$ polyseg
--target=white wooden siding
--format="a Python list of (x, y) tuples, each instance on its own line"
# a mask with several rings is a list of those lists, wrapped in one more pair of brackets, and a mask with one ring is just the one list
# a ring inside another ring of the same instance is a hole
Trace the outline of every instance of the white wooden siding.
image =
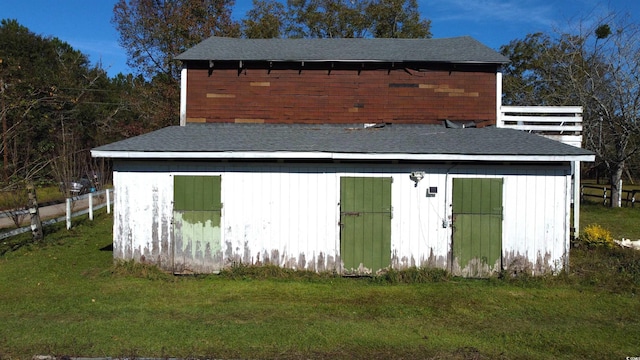
[[(272, 264), (299, 269), (340, 271), (340, 192), (339, 185), (341, 176), (384, 176), (393, 178), (392, 190), (391, 257), (393, 267), (434, 266), (447, 269), (450, 265), (451, 241), (451, 201), (452, 179), (456, 177), (498, 177), (504, 179), (503, 198), (503, 266), (510, 271), (527, 271), (535, 273), (561, 269), (565, 262), (568, 249), (570, 166), (510, 165), (483, 166), (431, 164), (417, 165), (300, 164), (282, 163), (251, 164), (115, 161), (114, 184), (116, 192), (114, 226), (114, 257), (154, 262), (171, 271), (173, 175), (222, 175), (222, 250), (228, 265), (234, 262)], [(426, 175), (416, 186), (409, 176), (412, 171), (423, 171)], [(426, 197), (429, 187), (438, 187), (434, 197)]]
[(114, 257), (127, 260), (132, 259), (153, 262), (164, 268), (170, 265), (171, 231), (173, 188), (167, 173), (144, 172), (132, 173), (128, 172), (114, 171), (113, 177), (114, 187), (116, 189), (114, 201)]

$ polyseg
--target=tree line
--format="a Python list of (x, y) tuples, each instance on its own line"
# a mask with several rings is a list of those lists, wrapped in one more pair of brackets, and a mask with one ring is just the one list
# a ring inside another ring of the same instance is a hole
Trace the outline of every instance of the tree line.
[[(0, 22), (0, 119), (2, 123), (2, 157), (0, 182), (5, 189), (25, 181), (46, 181), (60, 183), (91, 174), (108, 174), (107, 164), (90, 159), (89, 150), (94, 147), (178, 123), (180, 64), (174, 57), (210, 36), (257, 38), (338, 38), (352, 37), (431, 38), (431, 23), (420, 14), (416, 0), (256, 0), (243, 19), (235, 20), (232, 16), (234, 0), (119, 0), (114, 6), (112, 20), (128, 57), (127, 63), (134, 73), (109, 77), (100, 64), (91, 64), (86, 56), (59, 39), (35, 34), (15, 20), (5, 19)], [(615, 183), (626, 174), (630, 177), (638, 174), (639, 124), (640, 104), (638, 26), (620, 14), (611, 14), (591, 26), (577, 26), (578, 31), (555, 34), (531, 34), (502, 46), (500, 52), (512, 60), (504, 69), (503, 103), (517, 105), (580, 105), (584, 107), (584, 147), (594, 151), (598, 158), (596, 166)]]

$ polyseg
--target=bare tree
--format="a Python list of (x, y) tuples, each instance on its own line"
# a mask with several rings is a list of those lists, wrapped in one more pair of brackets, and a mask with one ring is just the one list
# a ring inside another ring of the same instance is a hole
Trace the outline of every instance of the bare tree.
[(523, 40), (516, 40), (501, 49), (503, 54), (511, 58), (512, 62), (506, 67), (504, 84), (505, 102), (517, 105), (580, 105), (584, 108), (583, 119), (584, 147), (596, 153), (598, 162), (602, 164), (608, 173), (612, 189), (611, 206), (618, 206), (622, 191), (619, 185), (628, 164), (636, 162), (640, 149), (640, 29), (638, 24), (629, 21), (630, 17), (612, 13), (596, 22), (577, 22), (575, 31), (562, 33), (555, 38), (546, 34), (530, 34)]
[(16, 227), (17, 229), (22, 224), (28, 213), (26, 209), (27, 203), (27, 193), (24, 184), (13, 184), (9, 187), (6, 187), (0, 191), (0, 208), (2, 213), (7, 217), (11, 219)]
[(612, 189), (611, 206), (617, 206), (623, 192), (619, 185), (630, 160), (639, 155), (640, 148), (640, 28), (637, 23), (629, 23), (628, 18), (618, 15), (611, 15), (594, 25), (583, 29), (583, 35), (579, 36), (576, 41), (568, 42), (568, 46), (579, 56), (574, 57), (575, 61), (569, 62), (572, 67), (569, 71), (572, 88), (585, 108), (584, 123), (585, 146), (595, 152), (609, 174)]

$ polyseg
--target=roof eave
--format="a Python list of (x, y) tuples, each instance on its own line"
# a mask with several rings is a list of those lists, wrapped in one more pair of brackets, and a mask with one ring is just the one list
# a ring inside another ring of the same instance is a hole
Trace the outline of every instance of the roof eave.
[(508, 154), (423, 154), (401, 153), (350, 153), (328, 152), (292, 152), (282, 151), (270, 152), (248, 151), (202, 152), (164, 152), (142, 151), (116, 151), (92, 150), (90, 154), (94, 157), (121, 159), (183, 159), (206, 160), (227, 160), (231, 159), (246, 160), (274, 160), (278, 159), (289, 160), (357, 160), (369, 161), (374, 160), (443, 161), (481, 161), (498, 162), (502, 161), (515, 162), (553, 162), (576, 161), (592, 162), (596, 160), (594, 155), (540, 155), (532, 154), (528, 155)]
[(509, 61), (491, 60), (463, 60), (459, 61), (441, 60), (425, 60), (403, 59), (262, 59), (244, 58), (232, 59), (198, 58), (194, 58), (188, 59), (176, 57), (175, 59), (185, 62), (195, 61), (202, 62), (219, 62), (251, 61), (262, 62), (279, 62), (283, 63), (290, 62), (330, 63), (332, 62), (336, 63), (340, 62), (345, 63), (429, 63), (452, 64), (483, 65), (501, 65), (509, 63)]

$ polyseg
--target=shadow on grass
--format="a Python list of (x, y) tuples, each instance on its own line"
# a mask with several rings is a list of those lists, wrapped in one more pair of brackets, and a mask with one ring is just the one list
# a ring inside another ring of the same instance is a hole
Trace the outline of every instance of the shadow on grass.
[[(60, 222), (44, 226), (43, 229), (44, 238), (40, 241), (34, 242), (30, 231), (0, 240), (0, 257), (8, 253), (17, 251), (23, 248), (49, 246), (60, 242), (70, 238), (76, 239), (86, 237), (94, 237), (96, 232), (100, 226), (105, 230), (111, 231), (112, 216), (106, 213), (106, 209), (98, 209), (94, 214), (94, 221), (90, 220), (87, 216), (78, 216), (73, 218), (73, 226), (67, 231), (65, 222)], [(104, 247), (104, 251), (110, 251), (109, 247), (112, 243)]]

